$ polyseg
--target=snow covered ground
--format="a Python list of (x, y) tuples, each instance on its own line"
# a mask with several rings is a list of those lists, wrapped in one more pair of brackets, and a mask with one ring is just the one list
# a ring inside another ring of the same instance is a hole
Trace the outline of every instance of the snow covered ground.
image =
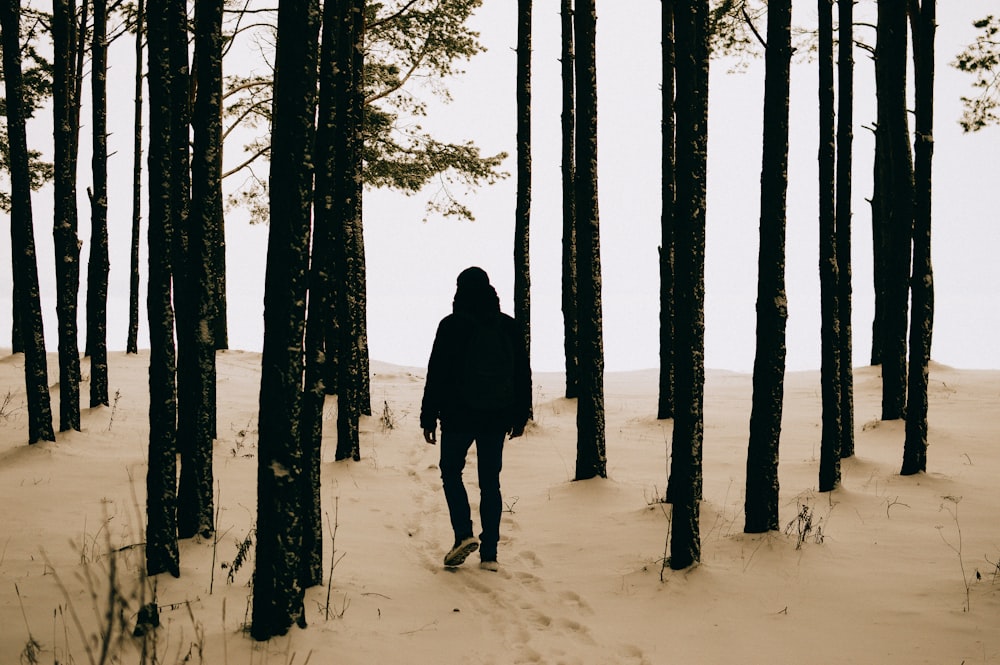
[[(373, 417), (362, 421), (362, 462), (333, 462), (333, 438), (324, 441), (323, 500), (328, 522), (324, 555), (331, 563), (331, 528), (336, 525), (333, 585), (309, 589), (305, 600), (309, 626), (261, 645), (247, 636), (252, 560), (234, 568), (238, 547), (254, 527), (259, 354), (234, 351), (219, 353), (219, 434), (215, 455), (218, 541), (182, 541), (180, 579), (162, 575), (154, 580), (162, 625), (156, 635), (157, 662), (225, 664), (518, 663), (1000, 663), (1000, 489), (1000, 372), (932, 367), (931, 384), (929, 474), (900, 478), (903, 423), (879, 421), (880, 384), (878, 367), (856, 370), (857, 457), (843, 461), (843, 487), (828, 495), (817, 492), (820, 425), (819, 372), (790, 373), (787, 377), (780, 474), (782, 533), (742, 534), (745, 458), (751, 395), (751, 376), (709, 370), (706, 384), (703, 503), (701, 513), (702, 564), (683, 572), (663, 568), (670, 509), (656, 500), (664, 491), (671, 422), (655, 420), (656, 371), (608, 374), (606, 391), (608, 479), (572, 483), (575, 455), (575, 404), (562, 398), (561, 375), (535, 374), (535, 420), (524, 437), (508, 443), (502, 480), (505, 499), (499, 573), (481, 571), (475, 556), (460, 569), (444, 570), (440, 561), (452, 539), (437, 467), (437, 449), (422, 442), (418, 419), (423, 370), (374, 363)], [(82, 432), (58, 435), (58, 442), (28, 446), (22, 358), (0, 350), (0, 664), (94, 662), (82, 640), (104, 624), (111, 573), (129, 607), (122, 613), (132, 628), (138, 603), (148, 428), (148, 355), (111, 354), (111, 407), (84, 410)], [(126, 637), (120, 662), (139, 663), (138, 642)], [(474, 491), (474, 455), (465, 477)]]

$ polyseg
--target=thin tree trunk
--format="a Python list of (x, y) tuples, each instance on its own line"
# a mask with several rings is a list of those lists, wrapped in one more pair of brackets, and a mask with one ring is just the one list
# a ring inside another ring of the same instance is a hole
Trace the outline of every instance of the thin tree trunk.
[(517, 114), (516, 129), (517, 159), (517, 185), (514, 228), (514, 315), (524, 342), (524, 348), (531, 350), (530, 232), (532, 163), (531, 158), (531, 68), (532, 34), (532, 0), (517, 0), (516, 97)]
[(141, 163), (142, 151), (143, 63), (144, 12), (145, 14), (144, 0), (137, 0), (136, 19), (135, 60), (136, 72), (134, 82), (133, 164), (131, 228), (129, 324), (126, 348), (126, 353), (138, 354), (139, 304), (140, 274), (139, 270), (140, 254), (141, 220), (142, 167)]
[(43, 324), (41, 312), (30, 193), (30, 171), (23, 97), (23, 83), (20, 51), (19, 2), (0, 3), (0, 42), (3, 60), (6, 100), (6, 115), (11, 185), (11, 205), (10, 218), (13, 282), (17, 319), (20, 323), (19, 336), (13, 343), (24, 352), (25, 385), (28, 414), (29, 443), (55, 440), (49, 391)]
[(818, 0), (819, 124), (819, 263), (821, 311), (821, 375), (822, 417), (819, 486), (820, 492), (831, 491), (839, 485), (841, 476), (840, 468), (842, 432), (842, 407), (839, 305), (839, 270), (837, 262), (836, 233), (836, 165), (834, 99), (833, 28), (832, 0)]
[(769, 2), (768, 13), (760, 206), (760, 230), (758, 272), (756, 347), (753, 375), (753, 390), (747, 464), (744, 532), (759, 533), (779, 529), (778, 516), (779, 481), (778, 473), (786, 350), (787, 295), (785, 288), (785, 240), (788, 175), (790, 68), (791, 55), (791, 1)]
[(574, 66), (575, 62), (573, 31), (573, 0), (561, 0), (561, 45), (562, 103), (561, 121), (562, 145), (562, 214), (563, 218), (561, 287), (562, 291), (562, 310), (564, 326), (564, 346), (566, 379), (565, 396), (570, 399), (578, 397), (579, 391), (578, 327), (577, 313), (578, 295), (575, 184), (575, 137), (576, 131)]
[(170, 0), (151, 0), (148, 14), (148, 78), (150, 109), (148, 168), (149, 177), (148, 272), (147, 305), (150, 347), (149, 384), (150, 397), (149, 418), (149, 467), (147, 473), (147, 510), (146, 563), (149, 576), (169, 571), (174, 577), (179, 577), (179, 557), (176, 514), (177, 442), (176, 355), (174, 341), (174, 316), (171, 279), (173, 238), (172, 191), (175, 184), (171, 169), (172, 118), (170, 45), (169, 34)]
[[(350, 329), (344, 332), (350, 333), (353, 343), (352, 356), (356, 354), (357, 359), (351, 363), (356, 369), (356, 397), (351, 400), (351, 404), (358, 409), (360, 415), (371, 416), (370, 362), (367, 333), (367, 289), (366, 264), (363, 234), (363, 174), (364, 116), (364, 78), (365, 0), (353, 0), (353, 29), (354, 47), (353, 51), (351, 120), (349, 125), (353, 130), (351, 149), (353, 173), (352, 220), (348, 260), (351, 306)], [(355, 446), (354, 459), (360, 459), (359, 447)]]
[(106, 26), (107, 13), (105, 0), (93, 0), (93, 27), (91, 67), (93, 120), (93, 143), (92, 166), (94, 187), (91, 196), (91, 214), (92, 226), (88, 272), (87, 309), (87, 346), (90, 352), (90, 406), (109, 405), (107, 345), (107, 309), (109, 265), (108, 244), (107, 129), (107, 87), (106, 83), (107, 63)]
[(836, 165), (836, 251), (838, 271), (838, 298), (840, 334), (841, 439), (840, 452), (842, 458), (854, 456), (853, 342), (852, 303), (852, 197), (854, 65), (853, 54), (853, 0), (838, 0), (839, 17), (838, 38), (838, 95)]
[(271, 207), (264, 299), (264, 341), (260, 392), (257, 537), (251, 634), (258, 641), (286, 633), (293, 622), (305, 626), (304, 589), (301, 575), (303, 538), (302, 495), (303, 456), (300, 431), (303, 378), (303, 343), (305, 324), (313, 174), (312, 151), (315, 133), (318, 34), (321, 17), (317, 0), (284, 0), (279, 4), (275, 70), (273, 129), (270, 185)]
[(660, 284), (659, 301), (660, 308), (659, 319), (659, 377), (657, 419), (672, 419), (674, 411), (674, 368), (675, 356), (674, 313), (674, 271), (675, 261), (674, 248), (676, 228), (675, 213), (675, 137), (676, 131), (674, 97), (675, 93), (674, 6), (676, 0), (662, 0), (661, 28), (662, 44), (661, 126), (662, 130), (661, 187), (662, 214), (661, 219), (661, 242), (659, 252)]
[(54, 49), (53, 89), (55, 169), (54, 188), (55, 195), (53, 232), (56, 261), (57, 316), (59, 333), (60, 431), (80, 430), (80, 365), (77, 318), (79, 286), (80, 242), (77, 233), (78, 224), (76, 179), (77, 175), (77, 140), (79, 128), (75, 59), (77, 40), (75, 3), (71, 0), (54, 0), (52, 26)]
[(913, 209), (913, 168), (910, 150), (906, 100), (906, 64), (907, 44), (905, 3), (901, 0), (878, 2), (878, 14), (876, 58), (876, 75), (878, 111), (878, 132), (883, 132), (884, 150), (879, 164), (884, 174), (881, 179), (884, 189), (880, 192), (881, 214), (886, 229), (885, 264), (885, 314), (883, 319), (882, 396), (882, 420), (900, 419), (905, 416), (907, 324)]
[(607, 476), (604, 397), (604, 361), (601, 290), (600, 237), (598, 199), (597, 137), (596, 0), (581, 0), (574, 15), (575, 27), (575, 42), (578, 48), (575, 66), (578, 107), (577, 116), (579, 124), (576, 140), (577, 169), (576, 174), (577, 248), (579, 287), (578, 302), (580, 383), (577, 410), (577, 452), (575, 480)]
[(934, 308), (934, 289), (931, 256), (932, 169), (933, 151), (934, 72), (936, 0), (910, 0), (909, 7), (914, 46), (913, 54), (915, 89), (915, 201), (913, 238), (912, 313), (909, 348), (909, 377), (902, 475), (908, 475), (926, 471), (927, 455), (929, 365), (931, 356)]
[(701, 546), (700, 541), (699, 504), (702, 492), (702, 452), (704, 425), (704, 280), (709, 72), (708, 0), (689, 0), (675, 4), (676, 65), (677, 177), (676, 183), (675, 302), (676, 363), (675, 368), (675, 408), (672, 444), (672, 463), (668, 490), (672, 503), (672, 530), (670, 544), (670, 567), (675, 570), (685, 568), (700, 561)]

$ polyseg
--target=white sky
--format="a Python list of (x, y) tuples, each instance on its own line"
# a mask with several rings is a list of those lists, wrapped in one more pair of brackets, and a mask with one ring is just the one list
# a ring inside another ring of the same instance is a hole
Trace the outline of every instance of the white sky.
[[(608, 370), (655, 367), (658, 363), (658, 279), (660, 114), (659, 1), (637, 0), (628, 3), (598, 2), (599, 162), (605, 350)], [(972, 20), (991, 12), (991, 0), (938, 3), (933, 257), (937, 300), (933, 359), (965, 368), (1000, 368), (1000, 351), (994, 341), (1000, 318), (996, 308), (1000, 269), (994, 256), (1000, 240), (993, 196), (1000, 129), (992, 128), (971, 136), (961, 135), (959, 95), (971, 94), (971, 78), (947, 66), (959, 49), (973, 38)], [(412, 198), (391, 192), (368, 192), (365, 201), (370, 348), (373, 359), (408, 365), (424, 365), (438, 320), (450, 310), (456, 274), (471, 264), (488, 270), (508, 312), (512, 309), (512, 261), (515, 182), (514, 176), (467, 199), (478, 221), (471, 223), (425, 216), (424, 203), (431, 191)], [(753, 362), (763, 63), (752, 63), (746, 73), (730, 74), (726, 63), (714, 61), (711, 80), (706, 287), (706, 362), (709, 367), (749, 371)], [(557, 0), (535, 0), (533, 46), (532, 357), (535, 370), (559, 370), (563, 365), (559, 283), (561, 234), (559, 21)], [(787, 240), (788, 326), (788, 369), (819, 367), (819, 303), (816, 194), (816, 88), (813, 62), (793, 67)], [(454, 99), (450, 105), (432, 105), (433, 113), (421, 123), (444, 140), (476, 140), (485, 153), (510, 152), (506, 169), (514, 174), (516, 3), (486, 2), (473, 22), (488, 50), (466, 66), (466, 75), (448, 83)], [(124, 43), (109, 72), (111, 91), (111, 278), (109, 310), (109, 346), (124, 349), (127, 327), (129, 230), (130, 226), (132, 46)], [(856, 52), (854, 216), (854, 365), (867, 364), (872, 313), (870, 211), (872, 139), (868, 129), (875, 115), (871, 59)], [(227, 215), (230, 339), (232, 348), (260, 349), (266, 227), (250, 227), (238, 210)], [(48, 350), (56, 349), (54, 278), (51, 233), (51, 188), (33, 195)], [(90, 181), (86, 82), (80, 188), (83, 281), (90, 232), (85, 190)], [(0, 269), (0, 346), (10, 346), (10, 274)], [(51, 120), (44, 116), (30, 125), (34, 146), (49, 152)], [(815, 23), (815, 5), (797, 1), (793, 20), (804, 27)], [(227, 166), (243, 161), (235, 148), (226, 157)], [(148, 345), (143, 309), (139, 346)], [(9, 251), (3, 248), (0, 261), (9, 265)], [(5, 218), (0, 237), (10, 238)], [(81, 327), (85, 289), (80, 288)]]

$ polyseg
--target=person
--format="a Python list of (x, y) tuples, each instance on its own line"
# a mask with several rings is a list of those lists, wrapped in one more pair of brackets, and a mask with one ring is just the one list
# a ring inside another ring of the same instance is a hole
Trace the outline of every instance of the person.
[[(426, 443), (435, 445), (437, 426), (440, 421), (440, 471), (455, 538), (454, 544), (443, 560), (446, 568), (460, 565), (479, 548), (482, 569), (498, 571), (497, 554), (502, 506), (500, 476), (504, 443), (507, 436), (513, 439), (523, 434), (531, 410), (531, 375), (528, 351), (514, 319), (501, 312), (498, 296), (485, 271), (477, 267), (471, 267), (459, 273), (452, 313), (440, 321), (431, 352), (421, 407), (420, 423)], [(478, 540), (474, 537), (468, 496), (462, 477), (468, 451), (474, 441), (476, 445), (482, 531)]]

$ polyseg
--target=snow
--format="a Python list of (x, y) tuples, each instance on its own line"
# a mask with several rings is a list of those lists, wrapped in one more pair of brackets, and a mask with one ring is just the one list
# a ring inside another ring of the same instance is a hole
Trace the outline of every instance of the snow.
[[(256, 519), (256, 414), (260, 376), (260, 354), (232, 351), (219, 353), (219, 421), (214, 463), (218, 517), (218, 539), (181, 541), (181, 578), (159, 575), (154, 581), (162, 626), (155, 632), (159, 662), (246, 663), (788, 663), (1000, 663), (1000, 529), (996, 483), (1000, 466), (1000, 372), (931, 367), (929, 473), (901, 478), (903, 422), (880, 422), (879, 368), (858, 368), (855, 379), (857, 457), (843, 461), (843, 488), (823, 495), (817, 491), (820, 432), (819, 372), (787, 374), (781, 453), (781, 531), (759, 536), (741, 533), (752, 377), (723, 371), (708, 371), (705, 398), (704, 501), (701, 508), (702, 563), (685, 571), (663, 569), (670, 508), (656, 500), (664, 491), (671, 422), (655, 420), (657, 371), (609, 373), (606, 378), (608, 478), (574, 483), (575, 403), (563, 398), (560, 374), (535, 374), (535, 419), (523, 437), (507, 443), (502, 481), (505, 503), (497, 573), (480, 570), (476, 554), (458, 569), (446, 570), (441, 560), (453, 541), (437, 468), (437, 447), (424, 444), (417, 418), (424, 370), (373, 363), (372, 395), (376, 413), (362, 422), (362, 461), (334, 462), (335, 400), (327, 401), (323, 461), (326, 579), (334, 560), (332, 584), (306, 591), (307, 627), (261, 644), (248, 637), (251, 560), (234, 571), (233, 560)], [(11, 393), (0, 418), (0, 626), (0, 663), (18, 663), (30, 638), (39, 645), (38, 663), (89, 662), (73, 615), (89, 637), (103, 617), (112, 560), (122, 593), (129, 597), (139, 579), (148, 434), (148, 355), (110, 354), (110, 389), (115, 405), (83, 410), (83, 432), (59, 433), (57, 442), (28, 446), (22, 358), (0, 350), (0, 395)], [(121, 663), (141, 663), (137, 640), (127, 636)], [(131, 632), (139, 606), (134, 598), (125, 614)], [(465, 476), (475, 498), (474, 454)]]

